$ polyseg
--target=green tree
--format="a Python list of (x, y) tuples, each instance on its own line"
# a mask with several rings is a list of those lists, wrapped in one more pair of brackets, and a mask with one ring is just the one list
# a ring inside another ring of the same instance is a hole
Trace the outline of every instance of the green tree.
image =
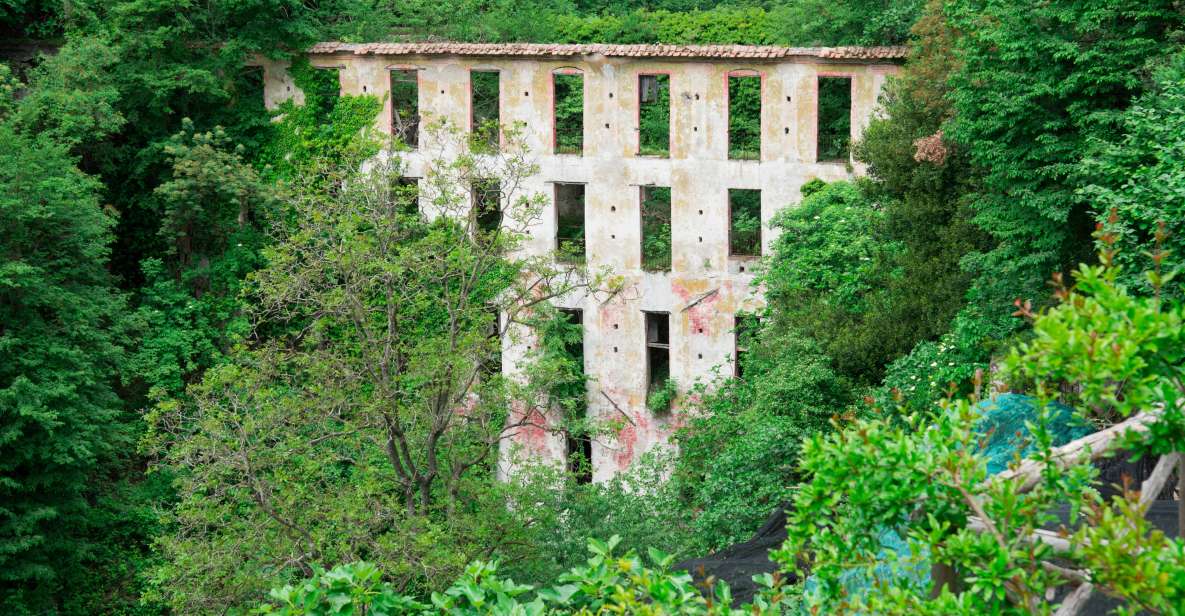
[[(1147, 277), (1134, 273), (1153, 266), (1151, 254), (1160, 250), (1158, 268), (1166, 272), (1181, 271), (1185, 258), (1185, 210), (1179, 197), (1185, 189), (1185, 142), (1182, 137), (1185, 126), (1185, 56), (1179, 52), (1159, 62), (1153, 69), (1153, 85), (1121, 117), (1122, 134), (1092, 143), (1092, 152), (1083, 165), (1083, 174), (1093, 182), (1082, 189), (1082, 195), (1090, 202), (1096, 221), (1118, 235), (1118, 262), (1124, 266), (1123, 282), (1132, 289), (1147, 294), (1153, 291), (1152, 283)], [(1168, 296), (1180, 298), (1183, 292), (1181, 285), (1167, 285), (1160, 290)]]
[(159, 235), (167, 248), (162, 257), (145, 260), (146, 283), (136, 315), (142, 332), (137, 351), (130, 356), (127, 371), (150, 387), (162, 388), (154, 396), (181, 395), (185, 385), (216, 361), (229, 346), (231, 338), (247, 333), (238, 294), (243, 278), (261, 264), (259, 253), (264, 241), (261, 225), (275, 214), (274, 188), (263, 182), (254, 170), (242, 159), (241, 148), (232, 148), (222, 129), (198, 134), (190, 122), (165, 149), (172, 162), (172, 176), (155, 190), (163, 215)]
[(890, 342), (881, 331), (869, 328), (868, 323), (875, 319), (883, 301), (880, 290), (894, 274), (884, 263), (896, 251), (897, 244), (880, 238), (877, 233), (884, 220), (884, 214), (879, 205), (869, 200), (858, 184), (837, 182), (826, 185), (805, 197), (799, 206), (785, 210), (771, 223), (781, 229), (763, 273), (768, 305), (766, 316), (781, 327), (796, 331), (816, 341), (823, 353), (831, 358), (838, 371), (850, 378), (866, 383), (879, 381), (881, 367), (903, 349), (885, 346)]
[[(491, 374), (487, 367), (499, 354), (504, 336), (519, 336), (520, 326), (536, 321), (537, 307), (576, 288), (581, 277), (569, 269), (556, 270), (549, 259), (509, 257), (541, 210), (542, 196), (517, 192), (522, 178), (536, 173), (516, 132), (507, 128), (502, 150), (495, 158), (469, 153), (462, 132), (438, 126), (433, 140), (463, 153), (454, 159), (434, 158), (419, 195), (398, 186), (399, 159), (375, 159), (360, 171), (360, 158), (337, 161), (344, 181), (327, 187), (320, 172), (294, 182), (287, 207), (292, 227), (277, 226), (278, 242), (264, 251), (269, 265), (252, 275), (257, 335), (226, 364), (210, 371), (187, 403), (162, 407), (154, 421), (170, 467), (178, 473), (180, 500), (174, 519), (176, 531), (162, 542), (169, 561), (160, 571), (162, 591), (177, 610), (220, 611), (293, 574), (310, 574), (314, 563), (374, 558), (401, 587), (433, 589), (478, 554), (516, 549), (511, 515), (495, 484), (493, 466), (501, 440), (549, 410), (542, 390)], [(470, 213), (470, 186), (494, 178), (502, 188), (500, 224), (486, 231)]]
[(789, 500), (793, 485), (798, 481), (797, 460), (803, 439), (830, 429), (829, 420), (852, 404), (850, 384), (832, 368), (832, 363), (813, 340), (770, 318), (760, 327), (740, 332), (740, 347), (746, 350), (740, 358), (743, 377), (698, 384), (689, 399), (695, 401), (686, 413), (686, 424), (675, 433), (680, 452), (673, 473), (675, 486), (685, 500), (685, 508), (697, 512), (691, 520), (695, 545), (701, 550), (716, 550), (749, 538), (774, 509)]
[(1075, 191), (1082, 181), (1079, 165), (1091, 139), (1113, 136), (1118, 115), (1142, 89), (1140, 70), (1148, 59), (1168, 51), (1170, 34), (1181, 27), (1183, 15), (1176, 2), (1124, 0), (1053, 1), (1036, 5), (990, 0), (958, 0), (946, 8), (952, 26), (960, 35), (955, 46), (959, 65), (951, 79), (954, 114), (947, 135), (965, 150), (980, 176), (970, 200), (975, 222), (997, 242), (993, 250), (970, 254), (965, 262), (976, 277), (971, 292), (978, 318), (990, 320), (996, 339), (1017, 327), (1007, 308), (1018, 298), (1043, 298), (1043, 283), (1053, 271), (1065, 271), (1091, 254), (1093, 222), (1086, 201)]
[[(0, 271), (0, 500), (0, 601), (8, 613), (47, 613), (60, 607), (64, 585), (78, 574), (95, 547), (91, 541), (94, 480), (118, 452), (131, 446), (116, 390), (121, 350), (117, 324), (125, 304), (106, 268), (115, 219), (99, 205), (100, 183), (78, 170), (74, 156), (50, 135), (20, 131), (10, 98), (0, 102), (0, 246), (4, 256)], [(6, 67), (0, 66), (0, 84), (9, 83)]]
[(972, 276), (960, 267), (961, 258), (973, 250), (989, 249), (985, 234), (973, 225), (963, 196), (972, 189), (973, 176), (964, 150), (944, 139), (943, 126), (953, 115), (947, 79), (957, 63), (951, 52), (955, 36), (946, 23), (940, 1), (929, 1), (923, 18), (915, 25), (913, 52), (902, 73), (889, 82), (882, 97), (885, 116), (873, 118), (855, 150), (856, 158), (868, 164), (870, 182), (861, 185), (870, 199), (884, 205), (884, 216), (874, 234), (900, 247), (888, 255), (886, 266), (896, 272), (883, 285), (876, 308), (867, 316), (867, 328), (889, 343), (885, 359), (892, 359), (924, 340), (933, 340), (947, 331), (956, 313), (963, 307)]

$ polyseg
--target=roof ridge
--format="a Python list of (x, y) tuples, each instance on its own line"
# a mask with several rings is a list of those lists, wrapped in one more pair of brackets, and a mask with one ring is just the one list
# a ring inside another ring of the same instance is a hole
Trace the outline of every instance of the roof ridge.
[(349, 43), (332, 41), (315, 43), (308, 49), (308, 53), (331, 53), (350, 52), (357, 55), (478, 55), (523, 56), (578, 55), (596, 54), (624, 57), (690, 57), (717, 58), (776, 58), (796, 56), (806, 56), (831, 59), (903, 59), (908, 56), (909, 48), (904, 46), (868, 46), (800, 47), (772, 45), (686, 45), (664, 44), (560, 43), (483, 43), (442, 41)]

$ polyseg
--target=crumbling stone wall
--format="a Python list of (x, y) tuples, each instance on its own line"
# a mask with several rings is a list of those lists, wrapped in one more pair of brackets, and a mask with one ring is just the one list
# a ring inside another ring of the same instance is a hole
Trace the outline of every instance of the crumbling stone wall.
[[(753, 257), (730, 257), (728, 188), (761, 190), (762, 248), (767, 253), (776, 232), (765, 226), (777, 210), (797, 204), (802, 184), (816, 177), (831, 182), (863, 172), (859, 163), (816, 161), (817, 79), (821, 76), (851, 77), (851, 135), (854, 142), (870, 121), (886, 77), (896, 71), (905, 51), (899, 48), (796, 49), (792, 48), (557, 45), (396, 44), (352, 45), (328, 43), (315, 46), (309, 55), (314, 66), (339, 67), (342, 93), (375, 95), (388, 99), (377, 128), (390, 131), (389, 70), (414, 69), (418, 75), (420, 113), (429, 121), (439, 118), (468, 127), (470, 70), (499, 70), (501, 122), (526, 124), (526, 140), (541, 169), (525, 190), (553, 195), (553, 183), (585, 183), (587, 263), (592, 268), (608, 267), (625, 279), (630, 290), (603, 304), (593, 297), (570, 298), (563, 307), (582, 309), (590, 417), (618, 419), (623, 427), (614, 438), (600, 439), (592, 447), (593, 478), (602, 481), (628, 466), (643, 453), (666, 442), (674, 427), (672, 414), (652, 415), (646, 408), (647, 386), (644, 311), (670, 314), (670, 375), (683, 389), (708, 376), (715, 365), (730, 373), (735, 358), (734, 315), (759, 306), (762, 297), (753, 284)], [(727, 76), (740, 72), (761, 76), (761, 160), (728, 160)], [(641, 268), (639, 186), (671, 187), (672, 258), (671, 272), (647, 272)], [(670, 158), (638, 156), (639, 74), (669, 74), (671, 107)], [(553, 154), (552, 73), (578, 71), (584, 76), (584, 143), (581, 155)], [(567, 455), (564, 436), (541, 429), (521, 432), (506, 442), (502, 452), (503, 476), (518, 453), (561, 463)], [(301, 95), (282, 64), (264, 62), (267, 105)], [(546, 212), (524, 249), (545, 255), (555, 249), (555, 212)], [(503, 354), (504, 370), (513, 375), (527, 352), (530, 336), (520, 345), (507, 344)], [(407, 155), (410, 176), (421, 176), (425, 162), (418, 150)], [(434, 150), (421, 132), (420, 151)]]

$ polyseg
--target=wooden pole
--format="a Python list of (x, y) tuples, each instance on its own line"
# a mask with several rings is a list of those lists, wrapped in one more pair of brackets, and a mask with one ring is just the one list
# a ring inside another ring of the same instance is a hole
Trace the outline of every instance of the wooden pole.
[(1177, 489), (1178, 511), (1178, 537), (1185, 537), (1185, 452), (1178, 455), (1178, 467), (1177, 471), (1178, 477)]

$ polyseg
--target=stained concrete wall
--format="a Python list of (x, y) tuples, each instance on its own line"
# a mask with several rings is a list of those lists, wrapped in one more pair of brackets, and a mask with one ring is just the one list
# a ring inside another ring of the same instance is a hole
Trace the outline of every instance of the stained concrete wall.
[[(671, 376), (684, 390), (716, 368), (731, 374), (735, 351), (734, 314), (760, 305), (760, 291), (753, 286), (752, 259), (729, 257), (727, 191), (731, 188), (761, 189), (764, 254), (776, 235), (767, 225), (776, 212), (799, 202), (801, 185), (811, 179), (840, 180), (863, 171), (858, 163), (815, 162), (817, 77), (842, 75), (852, 77), (852, 139), (858, 139), (871, 118), (884, 80), (898, 68), (889, 63), (829, 62), (814, 58), (757, 62), (751, 61), (613, 58), (586, 56), (545, 60), (456, 56), (358, 56), (348, 55), (311, 55), (314, 66), (339, 67), (342, 93), (384, 96), (386, 107), (377, 120), (379, 130), (390, 130), (389, 70), (417, 69), (419, 77), (419, 109), (427, 122), (442, 118), (458, 126), (470, 125), (469, 71), (494, 69), (501, 73), (501, 122), (526, 124), (525, 141), (541, 170), (524, 189), (552, 196), (552, 182), (586, 183), (587, 262), (590, 268), (608, 267), (627, 281), (627, 291), (604, 303), (593, 297), (568, 298), (562, 307), (583, 309), (586, 373), (590, 376), (588, 406), (590, 417), (617, 420), (625, 427), (614, 436), (593, 443), (594, 481), (607, 479), (650, 449), (665, 443), (674, 428), (674, 415), (653, 416), (646, 408), (647, 382), (643, 311), (670, 313)], [(755, 71), (762, 79), (762, 142), (759, 162), (727, 159), (727, 77), (737, 71)], [(673, 271), (655, 274), (641, 270), (640, 185), (671, 186)], [(670, 74), (671, 107), (670, 158), (638, 157), (638, 75), (648, 73)], [(579, 69), (585, 77), (584, 152), (580, 155), (553, 155), (552, 75), (556, 70)], [(567, 456), (563, 437), (543, 429), (522, 430), (503, 446), (501, 474), (505, 477), (514, 458), (522, 454), (558, 463)], [(281, 64), (265, 63), (266, 102), (271, 106), (300, 94)], [(554, 251), (555, 217), (553, 208), (532, 231), (524, 249), (540, 255)], [(532, 340), (527, 333), (504, 346), (504, 369), (513, 375), (529, 351)], [(435, 150), (421, 130), (420, 150), (407, 155), (410, 176), (423, 175), (423, 152)]]

